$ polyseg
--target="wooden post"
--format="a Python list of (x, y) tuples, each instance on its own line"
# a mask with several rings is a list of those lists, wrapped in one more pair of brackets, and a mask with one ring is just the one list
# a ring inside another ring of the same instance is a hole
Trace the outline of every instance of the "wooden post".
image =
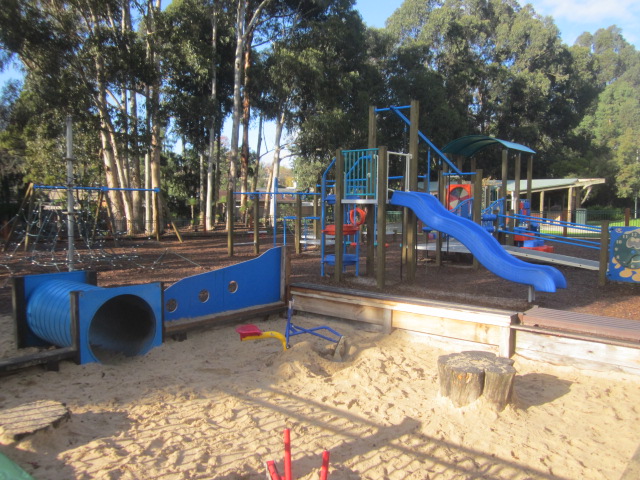
[(319, 207), (320, 195), (313, 195), (313, 215), (315, 219), (313, 220), (314, 230), (314, 237), (316, 240), (320, 239), (321, 233), (321, 222), (318, 218), (320, 217)]
[(387, 146), (381, 146), (378, 150), (377, 183), (377, 234), (376, 279), (377, 287), (381, 289), (385, 287), (386, 265), (386, 252), (385, 248), (386, 242), (386, 212), (388, 180), (387, 179)]
[[(443, 240), (442, 233), (438, 230), (436, 235), (435, 256), (435, 266), (440, 267), (442, 264), (442, 246)], [(443, 172), (442, 169), (438, 172), (438, 196), (441, 203), (446, 207), (445, 189)]]
[(254, 226), (253, 237), (254, 251), (254, 255), (259, 255), (260, 251), (259, 234), (259, 200), (260, 198), (258, 193), (254, 197), (255, 201), (254, 202), (253, 208)]
[(295, 214), (294, 231), (294, 238), (295, 250), (296, 254), (300, 254), (301, 252), (302, 223), (302, 197), (300, 194), (296, 194)]
[(343, 226), (344, 218), (342, 206), (342, 198), (344, 190), (344, 161), (341, 148), (336, 151), (335, 176), (335, 202), (334, 206), (335, 236), (335, 265), (334, 280), (338, 283), (342, 282), (343, 268), (343, 249), (344, 245), (343, 230)]
[(512, 208), (516, 213), (516, 214), (520, 212), (520, 201), (521, 191), (520, 187), (521, 179), (521, 155), (522, 154), (518, 153), (515, 160), (515, 172), (514, 199)]
[(628, 227), (630, 224), (630, 208), (625, 208), (624, 213), (624, 223), (625, 227)]
[(508, 150), (503, 148), (502, 153), (502, 171), (501, 173), (502, 177), (501, 182), (500, 197), (504, 199), (504, 204), (503, 211), (505, 212), (508, 210), (508, 206), (506, 200), (508, 193), (507, 189), (508, 175)]
[(599, 262), (599, 267), (598, 282), (599, 286), (606, 286), (606, 275), (608, 266), (609, 254), (609, 226), (610, 222), (606, 220), (601, 223), (600, 249)]
[(506, 233), (505, 244), (513, 247), (514, 243), (514, 231), (515, 221), (513, 217), (514, 217), (514, 211), (510, 209), (507, 213), (508, 217), (507, 222), (507, 229), (509, 233), (507, 235)]
[(98, 199), (95, 211), (95, 219), (93, 223), (92, 233), (90, 239), (90, 245), (93, 245), (95, 239), (99, 218), (99, 216), (103, 199), (103, 192), (104, 191), (100, 190), (98, 195)]
[[(479, 169), (475, 171), (474, 185), (473, 188), (473, 221), (478, 224), (482, 226), (482, 184), (483, 170)], [(473, 269), (478, 270), (480, 265), (476, 257), (473, 255)]]
[(527, 158), (527, 190), (526, 197), (529, 202), (530, 208), (533, 211), (532, 198), (532, 191), (533, 169), (533, 153)]
[[(409, 191), (416, 191), (418, 182), (418, 144), (419, 102), (412, 99), (410, 113), (410, 128), (409, 151), (410, 155), (408, 172), (410, 177), (406, 180)], [(407, 281), (411, 283), (415, 281), (417, 257), (416, 253), (417, 235), (417, 219), (414, 211), (410, 209), (406, 209), (407, 227), (406, 244), (407, 258)]]
[[(366, 276), (373, 276), (375, 271), (375, 251), (376, 253), (375, 241), (376, 235), (374, 231), (375, 229), (375, 219), (376, 204), (371, 204), (367, 216), (365, 225), (366, 225), (367, 236), (366, 251)], [(377, 130), (375, 109), (374, 105), (369, 107), (368, 134), (368, 140), (367, 147), (374, 150), (377, 146)], [(372, 157), (375, 157), (375, 152), (371, 152)], [(378, 164), (381, 162), (380, 158), (378, 158)], [(377, 176), (377, 168), (375, 173)], [(380, 192), (377, 193), (380, 197)]]

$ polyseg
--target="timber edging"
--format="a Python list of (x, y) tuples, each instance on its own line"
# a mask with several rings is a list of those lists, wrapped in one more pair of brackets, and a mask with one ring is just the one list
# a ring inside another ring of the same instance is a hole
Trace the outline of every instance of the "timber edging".
[[(295, 310), (315, 314), (378, 325), (388, 332), (395, 328), (418, 332), (440, 340), (467, 343), (469, 348), (482, 348), (496, 350), (501, 357), (510, 357), (516, 354), (526, 358), (557, 364), (603, 371), (621, 371), (640, 375), (640, 341), (636, 335), (640, 330), (640, 321), (601, 317), (575, 312), (566, 312), (535, 307), (525, 313), (407, 297), (386, 295), (381, 293), (297, 282), (289, 287)], [(543, 322), (543, 314), (558, 320), (555, 324)]]
[(500, 356), (509, 357), (513, 355), (513, 335), (510, 327), (517, 319), (517, 312), (503, 310), (475, 307), (445, 302), (428, 301), (407, 297), (385, 295), (378, 293), (309, 284), (292, 284), (290, 290), (295, 310), (378, 325), (388, 332), (396, 328), (497, 347)]

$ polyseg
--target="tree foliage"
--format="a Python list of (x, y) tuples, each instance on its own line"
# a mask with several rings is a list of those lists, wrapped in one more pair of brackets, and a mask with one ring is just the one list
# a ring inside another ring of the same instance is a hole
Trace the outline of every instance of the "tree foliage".
[[(245, 109), (245, 129), (250, 125), (248, 112), (280, 123), (279, 148), (287, 145), (293, 156), (294, 173), (300, 187), (312, 189), (337, 148), (360, 148), (366, 146), (368, 106), (406, 105), (413, 99), (420, 100), (420, 128), (439, 146), (463, 135), (480, 133), (528, 145), (537, 151), (536, 176), (605, 176), (619, 199), (637, 196), (640, 189), (638, 141), (640, 134), (640, 55), (615, 25), (582, 34), (573, 46), (564, 45), (552, 18), (540, 16), (532, 7), (513, 0), (405, 0), (381, 30), (365, 27), (351, 0), (174, 0), (162, 11), (157, 0), (5, 0), (0, 11), (0, 68), (16, 57), (26, 72), (24, 83), (6, 87), (0, 103), (0, 156), (3, 186), (17, 178), (44, 183), (62, 183), (64, 148), (64, 118), (71, 114), (74, 119), (78, 181), (116, 186), (143, 186), (144, 155), (157, 170), (151, 186), (160, 186), (160, 161), (164, 183), (178, 203), (217, 187), (202, 180), (203, 157), (213, 161), (215, 137), (231, 114), (239, 130), (241, 109)], [(398, 119), (379, 115), (378, 142), (396, 150), (406, 148), (407, 130)], [(236, 175), (252, 174), (251, 163), (236, 171), (239, 132), (233, 130), (228, 157), (218, 173), (234, 184)], [(119, 193), (123, 216), (139, 218), (142, 199)], [(180, 138), (184, 152), (170, 152), (169, 138)], [(216, 12), (216, 40), (211, 25)], [(495, 164), (482, 167), (490, 173)]]

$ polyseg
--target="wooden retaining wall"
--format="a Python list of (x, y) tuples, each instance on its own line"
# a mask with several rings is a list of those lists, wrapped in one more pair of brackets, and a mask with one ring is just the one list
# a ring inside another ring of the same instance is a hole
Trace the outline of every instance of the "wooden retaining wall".
[(638, 335), (640, 325), (638, 321), (595, 316), (581, 313), (534, 308), (526, 312), (518, 312), (396, 296), (310, 284), (294, 284), (289, 287), (295, 310), (377, 325), (389, 332), (394, 328), (398, 328), (422, 333), (439, 340), (468, 343), (462, 348), (495, 349), (501, 357), (510, 357), (517, 354), (523, 357), (561, 365), (567, 365), (603, 371), (622, 371), (640, 375), (640, 343)]
[(417, 299), (384, 295), (374, 293), (307, 284), (293, 284), (290, 290), (295, 310), (378, 325), (390, 332), (393, 327), (441, 337), (458, 339), (479, 344), (496, 346), (500, 356), (509, 357), (513, 354), (513, 333), (510, 327), (513, 322), (517, 320), (517, 312), (478, 308), (443, 302), (421, 301)]

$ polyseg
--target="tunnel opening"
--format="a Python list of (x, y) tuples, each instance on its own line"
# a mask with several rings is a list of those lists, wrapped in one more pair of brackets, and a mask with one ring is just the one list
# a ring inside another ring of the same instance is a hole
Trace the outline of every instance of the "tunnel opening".
[(143, 299), (135, 295), (126, 294), (113, 297), (102, 304), (91, 320), (88, 332), (88, 342), (90, 350), (100, 363), (112, 363), (122, 356), (129, 357), (145, 353), (151, 346), (156, 333), (157, 324), (154, 312), (150, 305)]

